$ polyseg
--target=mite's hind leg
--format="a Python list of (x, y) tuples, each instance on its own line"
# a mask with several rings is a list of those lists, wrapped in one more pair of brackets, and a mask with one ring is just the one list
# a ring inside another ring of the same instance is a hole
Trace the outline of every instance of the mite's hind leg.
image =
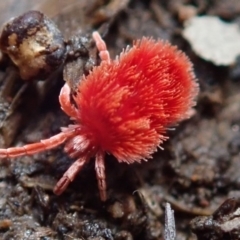
[(96, 44), (97, 48), (99, 52), (99, 55), (102, 61), (108, 61), (106, 62), (110, 63), (110, 56), (105, 43), (101, 36), (100, 35), (97, 31), (96, 31), (92, 33), (92, 36)]
[(104, 201), (106, 201), (107, 197), (106, 190), (106, 183), (105, 168), (104, 157), (104, 153), (100, 152), (99, 151), (96, 155), (95, 165), (95, 169), (98, 182), (98, 186), (101, 200)]

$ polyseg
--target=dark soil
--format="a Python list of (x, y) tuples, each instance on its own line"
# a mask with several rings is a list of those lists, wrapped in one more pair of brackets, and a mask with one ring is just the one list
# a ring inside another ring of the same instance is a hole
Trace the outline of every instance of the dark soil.
[[(125, 240), (148, 240), (163, 239), (164, 219), (164, 207), (166, 202), (170, 203), (175, 212), (177, 239), (199, 240), (240, 239), (239, 209), (240, 189), (240, 160), (240, 60), (236, 65), (227, 67), (218, 67), (197, 57), (193, 52), (190, 45), (182, 38), (183, 20), (189, 17), (189, 5), (194, 6), (198, 15), (216, 15), (229, 22), (240, 23), (240, 0), (171, 0), (167, 1), (159, 0), (144, 1), (140, 0), (102, 0), (42, 1), (24, 0), (17, 2), (12, 0), (0, 3), (1, 14), (0, 19), (1, 24), (11, 17), (15, 17), (31, 9), (38, 9), (53, 19), (64, 35), (66, 40), (77, 34), (89, 36), (92, 31), (98, 29), (103, 34), (112, 58), (135, 39), (146, 36), (168, 40), (184, 51), (191, 58), (200, 86), (200, 91), (194, 116), (178, 125), (175, 131), (169, 131), (169, 140), (162, 146), (165, 150), (160, 150), (147, 162), (132, 165), (120, 164), (111, 156), (107, 156), (106, 163), (107, 186), (109, 199), (104, 203), (100, 201), (93, 161), (84, 168), (67, 190), (60, 196), (53, 195), (52, 191), (56, 182), (73, 162), (63, 151), (63, 147), (32, 156), (26, 156), (12, 160), (6, 159), (0, 161), (0, 239), (35, 239), (48, 240), (52, 239)], [(71, 120), (61, 111), (58, 101), (59, 92), (64, 83), (61, 68), (45, 81), (24, 83), (8, 59), (2, 58), (0, 68), (0, 114), (1, 132), (0, 143), (2, 147), (17, 146), (47, 138), (59, 132), (60, 127), (68, 125)]]

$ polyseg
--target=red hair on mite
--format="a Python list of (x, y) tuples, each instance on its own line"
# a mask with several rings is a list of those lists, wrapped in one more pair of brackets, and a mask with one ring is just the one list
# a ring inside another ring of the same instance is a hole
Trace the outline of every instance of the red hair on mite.
[(5, 149), (0, 149), (0, 158), (11, 158), (24, 155), (29, 155), (50, 149), (66, 142), (64, 150), (76, 160), (57, 183), (54, 190), (57, 195), (61, 194), (74, 179), (76, 175), (91, 158), (95, 156), (95, 165), (101, 201), (107, 200), (106, 189), (104, 155), (108, 153), (114, 155), (118, 162), (133, 163), (149, 159), (166, 138), (166, 128), (190, 117), (199, 89), (193, 73), (192, 65), (187, 56), (175, 47), (166, 42), (144, 37), (140, 40), (135, 41), (132, 47), (125, 50), (115, 60), (111, 60), (105, 44), (98, 32), (93, 32), (93, 38), (100, 53), (101, 65), (94, 67), (89, 76), (84, 76), (78, 87), (76, 94), (73, 96), (75, 104), (70, 102), (70, 88), (66, 83), (63, 87), (59, 96), (61, 107), (66, 114), (73, 119), (74, 124), (61, 129), (60, 133), (46, 140), (42, 140), (38, 143), (29, 144), (24, 146)]

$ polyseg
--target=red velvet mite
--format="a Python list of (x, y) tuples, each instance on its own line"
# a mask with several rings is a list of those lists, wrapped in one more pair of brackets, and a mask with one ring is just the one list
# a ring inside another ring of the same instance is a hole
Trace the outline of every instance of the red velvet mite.
[(54, 148), (65, 142), (65, 151), (76, 160), (65, 173), (55, 186), (54, 193), (60, 195), (74, 179), (76, 175), (91, 158), (95, 156), (95, 167), (101, 201), (107, 200), (104, 157), (105, 153), (113, 154), (119, 162), (132, 163), (149, 159), (166, 138), (166, 131), (168, 127), (190, 117), (199, 88), (193, 73), (192, 65), (187, 56), (175, 47), (166, 42), (144, 37), (140, 40), (135, 41), (132, 47), (125, 50), (115, 60), (111, 60), (105, 44), (98, 32), (93, 32), (93, 38), (100, 53), (101, 62), (99, 66), (94, 67), (88, 76), (84, 76), (78, 87), (74, 100), (74, 105), (70, 100), (70, 88), (66, 83), (62, 88), (59, 98), (62, 110), (73, 120), (74, 124), (61, 129), (60, 133), (46, 140), (24, 146), (5, 149), (0, 149), (0, 158), (11, 158), (24, 155), (29, 155)]

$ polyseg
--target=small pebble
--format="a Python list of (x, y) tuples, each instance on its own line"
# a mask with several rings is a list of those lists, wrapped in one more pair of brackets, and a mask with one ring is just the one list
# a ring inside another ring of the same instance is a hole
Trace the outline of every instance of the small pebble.
[(206, 60), (206, 61), (210, 61), (214, 64), (218, 66), (227, 66), (235, 63), (237, 56), (240, 55), (240, 31), (239, 27), (235, 24), (231, 23), (227, 23), (214, 16), (203, 16), (199, 17), (194, 17), (185, 22), (185, 27), (183, 31), (183, 36), (191, 45), (194, 52), (200, 57)]

